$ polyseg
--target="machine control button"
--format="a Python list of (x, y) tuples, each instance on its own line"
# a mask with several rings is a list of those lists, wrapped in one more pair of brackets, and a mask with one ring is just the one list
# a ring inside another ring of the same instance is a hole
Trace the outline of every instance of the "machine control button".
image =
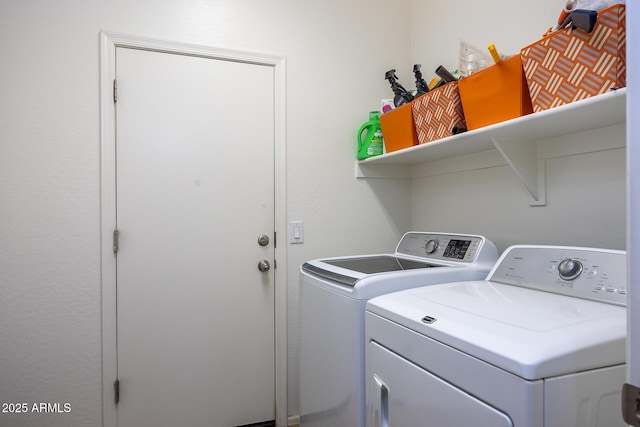
[(563, 259), (558, 265), (558, 272), (561, 279), (568, 280), (572, 280), (576, 278), (581, 274), (583, 270), (583, 266), (581, 262), (577, 260), (573, 259)]
[(425, 251), (427, 254), (431, 254), (435, 252), (438, 248), (439, 247), (439, 243), (436, 239), (432, 239), (428, 241), (425, 246)]

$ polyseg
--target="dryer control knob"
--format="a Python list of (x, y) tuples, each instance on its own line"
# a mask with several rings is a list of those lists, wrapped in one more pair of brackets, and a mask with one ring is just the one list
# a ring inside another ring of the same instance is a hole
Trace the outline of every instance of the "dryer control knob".
[(431, 254), (435, 252), (438, 249), (439, 245), (437, 240), (433, 239), (432, 239), (428, 241), (425, 246), (425, 251), (427, 254)]
[(577, 260), (573, 259), (563, 259), (558, 265), (558, 272), (560, 277), (565, 280), (572, 280), (576, 278), (581, 274), (583, 270), (583, 266), (581, 262)]

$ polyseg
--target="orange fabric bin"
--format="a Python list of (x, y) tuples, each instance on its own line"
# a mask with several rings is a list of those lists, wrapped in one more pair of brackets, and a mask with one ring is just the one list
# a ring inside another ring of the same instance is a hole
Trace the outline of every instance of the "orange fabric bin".
[(466, 127), (465, 120), (465, 116), (461, 102), (458, 87), (458, 82), (451, 82), (439, 88), (431, 91), (419, 97), (412, 102), (413, 115), (419, 142), (421, 144), (447, 137), (452, 135), (452, 129), (454, 126), (461, 127)]
[(464, 78), (458, 81), (462, 104), (465, 114), (468, 131), (518, 117), (529, 114), (533, 111), (530, 96), (522, 66), (520, 55), (515, 55), (509, 58)]
[(412, 108), (411, 103), (407, 103), (388, 112), (381, 115), (380, 120), (386, 152), (388, 153), (413, 146), (418, 144), (417, 136), (412, 114)]
[(535, 112), (544, 110), (610, 91), (613, 88), (626, 87), (626, 58), (625, 5), (619, 4), (600, 11), (595, 25), (591, 33), (569, 27), (551, 34), (521, 50), (523, 64)]

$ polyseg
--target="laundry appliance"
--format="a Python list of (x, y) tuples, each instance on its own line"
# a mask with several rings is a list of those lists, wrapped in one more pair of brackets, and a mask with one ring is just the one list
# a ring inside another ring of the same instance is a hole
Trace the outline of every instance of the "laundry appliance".
[(477, 280), (485, 277), (498, 258), (496, 246), (483, 236), (448, 233), (408, 232), (400, 240), (393, 254), (380, 254), (319, 259), (305, 262), (300, 269), (299, 390), (300, 423), (302, 427), (363, 427), (365, 423), (365, 352), (364, 317), (367, 300), (383, 294), (418, 286), (462, 280)]
[(518, 245), (507, 248), (485, 280), (461, 282), (416, 288), (378, 297), (369, 301), (366, 313), (366, 337), (367, 427), (414, 427), (421, 424), (436, 427), (465, 426), (520, 427), (607, 427), (624, 426), (620, 406), (620, 392), (625, 380), (626, 301), (626, 254), (621, 251), (586, 248)]

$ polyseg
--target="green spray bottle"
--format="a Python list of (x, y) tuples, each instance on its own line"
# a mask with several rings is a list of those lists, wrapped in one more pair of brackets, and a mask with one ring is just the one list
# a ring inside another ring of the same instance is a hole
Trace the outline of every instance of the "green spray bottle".
[[(369, 114), (369, 120), (360, 127), (357, 137), (358, 141), (358, 148), (357, 159), (361, 160), (383, 154), (383, 140), (382, 131), (380, 123), (380, 111), (371, 111)], [(362, 135), (366, 130), (366, 134)]]

